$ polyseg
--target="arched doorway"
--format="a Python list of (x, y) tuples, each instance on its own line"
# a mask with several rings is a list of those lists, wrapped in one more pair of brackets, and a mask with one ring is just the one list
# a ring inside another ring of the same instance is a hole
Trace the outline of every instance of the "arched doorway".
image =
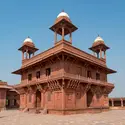
[(36, 108), (40, 108), (41, 106), (41, 93), (38, 89), (36, 92)]
[(90, 89), (87, 93), (87, 107), (90, 107), (92, 103), (93, 95), (92, 91)]

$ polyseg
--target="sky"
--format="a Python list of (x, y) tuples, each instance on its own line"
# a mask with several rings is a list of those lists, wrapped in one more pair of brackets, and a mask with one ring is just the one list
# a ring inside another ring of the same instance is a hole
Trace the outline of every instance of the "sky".
[(125, 0), (59, 0), (16, 0), (3, 0), (5, 1), (0, 0), (0, 79), (9, 83), (7, 84), (16, 84), (20, 83), (20, 76), (18, 75), (11, 74), (11, 72), (16, 70), (21, 67), (21, 60), (22, 56), (20, 51), (18, 51), (26, 37), (29, 36), (34, 41), (35, 45), (39, 49), (38, 53), (39, 53), (53, 46), (54, 40), (54, 33), (48, 28), (53, 25), (56, 18), (59, 13), (63, 10), (68, 13), (73, 24), (74, 24), (78, 27), (77, 31), (73, 33), (73, 45), (91, 54), (91, 51), (87, 48), (91, 47), (93, 42), (98, 35), (99, 34), (104, 40), (106, 45), (107, 45), (111, 48), (107, 52), (107, 66), (117, 71), (117, 73), (108, 76), (108, 81), (115, 84), (115, 88), (110, 95), (112, 97), (121, 97), (125, 96), (125, 48), (124, 50), (125, 44)]

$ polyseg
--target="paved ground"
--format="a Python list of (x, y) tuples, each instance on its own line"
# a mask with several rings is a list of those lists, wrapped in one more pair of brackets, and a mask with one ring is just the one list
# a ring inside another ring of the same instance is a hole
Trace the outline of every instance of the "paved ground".
[(85, 114), (69, 115), (65, 116), (55, 115), (47, 115), (37, 114), (29, 113), (25, 113), (15, 110), (10, 110), (8, 111), (4, 111), (0, 112), (0, 125), (125, 125), (125, 110), (114, 110), (107, 112), (100, 113), (96, 114)]

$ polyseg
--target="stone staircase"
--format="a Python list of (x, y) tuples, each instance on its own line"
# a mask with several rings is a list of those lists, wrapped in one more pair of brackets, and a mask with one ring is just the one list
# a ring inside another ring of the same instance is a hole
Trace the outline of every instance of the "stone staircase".
[(28, 112), (29, 110), (29, 108), (24, 108), (22, 112)]
[(40, 114), (38, 113), (43, 114), (47, 114), (47, 109), (40, 110), (42, 109), (37, 108), (35, 112), (36, 114)]
[(47, 112), (48, 112), (46, 108), (43, 109), (43, 110), (39, 108), (33, 109), (26, 108), (21, 111), (24, 112), (39, 114), (47, 114)]

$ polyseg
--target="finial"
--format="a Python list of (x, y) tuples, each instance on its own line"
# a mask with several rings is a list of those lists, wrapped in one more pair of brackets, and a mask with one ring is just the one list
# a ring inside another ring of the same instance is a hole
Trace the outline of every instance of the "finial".
[(26, 38), (31, 38), (29, 36)]
[(98, 33), (98, 38), (100, 36)]
[(64, 12), (64, 9), (62, 9), (62, 12)]

